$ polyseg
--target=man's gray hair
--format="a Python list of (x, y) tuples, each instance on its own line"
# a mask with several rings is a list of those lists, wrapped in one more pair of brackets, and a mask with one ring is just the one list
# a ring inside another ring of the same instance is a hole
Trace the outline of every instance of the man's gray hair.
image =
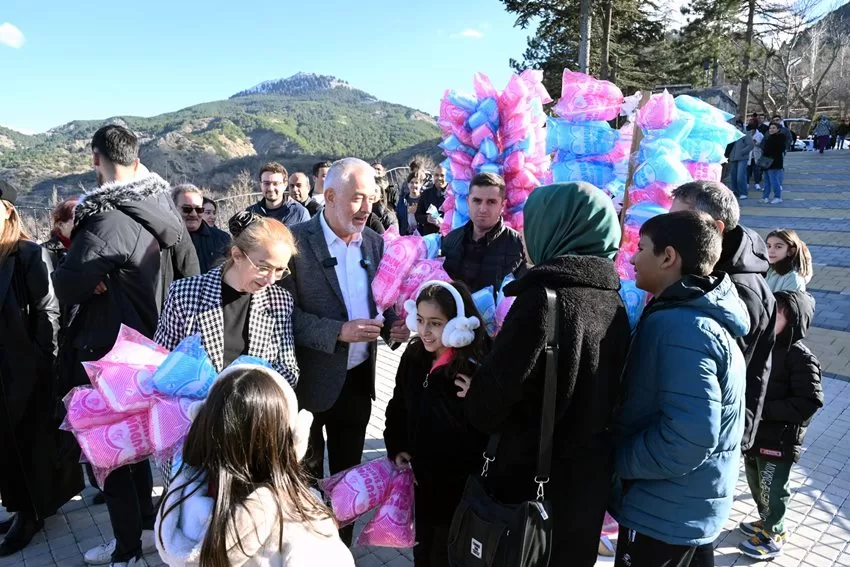
[(729, 232), (738, 226), (740, 218), (740, 209), (737, 199), (731, 190), (720, 182), (700, 180), (686, 183), (676, 188), (672, 195), (674, 199), (682, 200), (694, 209), (709, 214), (714, 220), (724, 222), (724, 231)]
[(358, 158), (348, 157), (333, 162), (325, 177), (324, 186), (326, 190), (330, 188), (338, 190), (344, 189), (348, 184), (353, 173), (358, 170), (366, 171), (371, 178), (375, 178), (375, 173), (374, 168), (365, 161)]
[(177, 200), (180, 195), (189, 194), (197, 194), (203, 197), (205, 196), (202, 190), (193, 184), (185, 183), (173, 187), (171, 195), (172, 196), (172, 200), (176, 205)]

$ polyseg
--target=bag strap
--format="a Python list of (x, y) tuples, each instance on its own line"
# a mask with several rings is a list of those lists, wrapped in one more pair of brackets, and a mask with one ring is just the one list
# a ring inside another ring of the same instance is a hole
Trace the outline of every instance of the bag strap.
[[(537, 499), (542, 501), (544, 497), (544, 485), (549, 482), (551, 464), (556, 402), (560, 320), (557, 295), (552, 289), (545, 288), (547, 299), (545, 365), (545, 374), (542, 401), (541, 422), (536, 473), (534, 481), (538, 486)], [(486, 478), (489, 468), (489, 464), (494, 461), (502, 435), (498, 433), (490, 436), (484, 455), (484, 463), (481, 476)]]

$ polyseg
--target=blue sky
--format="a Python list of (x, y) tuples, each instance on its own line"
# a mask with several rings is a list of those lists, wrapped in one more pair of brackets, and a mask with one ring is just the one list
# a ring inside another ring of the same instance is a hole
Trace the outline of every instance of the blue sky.
[(444, 88), (471, 89), (474, 71), (486, 72), (500, 89), (510, 74), (509, 57), (521, 58), (529, 31), (513, 28), (514, 19), (498, 0), (432, 0), (414, 3), (396, 0), (263, 1), (259, 0), (163, 0), (92, 2), (68, 0), (0, 0), (0, 124), (23, 131), (42, 131), (75, 119), (99, 119), (117, 115), (151, 116), (203, 102), (223, 99), (264, 80), (286, 77), (300, 71), (334, 75), (380, 98), (436, 114)]

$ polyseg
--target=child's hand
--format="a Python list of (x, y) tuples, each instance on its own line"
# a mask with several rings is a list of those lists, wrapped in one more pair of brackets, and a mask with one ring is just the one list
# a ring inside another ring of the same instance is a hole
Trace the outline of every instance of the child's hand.
[(399, 467), (410, 467), (410, 461), (412, 460), (412, 456), (406, 452), (401, 452), (396, 455), (395, 460), (395, 464)]
[(457, 374), (455, 385), (461, 390), (456, 394), (460, 398), (465, 398), (471, 384), (471, 377), (463, 374)]

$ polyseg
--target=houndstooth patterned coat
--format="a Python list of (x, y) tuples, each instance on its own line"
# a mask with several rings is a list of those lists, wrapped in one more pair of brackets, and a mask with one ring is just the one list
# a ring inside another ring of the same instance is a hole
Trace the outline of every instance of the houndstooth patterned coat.
[[(184, 337), (199, 333), (204, 347), (218, 373), (224, 368), (224, 323), (221, 293), (222, 267), (220, 266), (204, 274), (176, 281), (170, 287), (154, 338), (156, 342), (172, 351)], [(253, 295), (251, 299), (249, 315), (248, 354), (267, 360), (294, 388), (298, 382), (299, 370), (296, 360), (292, 319), (294, 304), (291, 294), (280, 286), (272, 285)]]

